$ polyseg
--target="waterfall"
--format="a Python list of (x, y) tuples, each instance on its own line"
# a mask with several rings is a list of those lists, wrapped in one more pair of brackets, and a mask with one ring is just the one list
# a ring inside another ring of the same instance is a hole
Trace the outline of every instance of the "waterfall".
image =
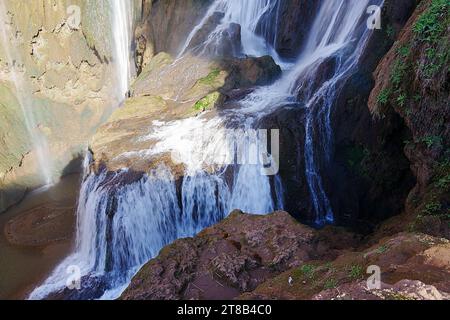
[(15, 34), (15, 30), (12, 30), (12, 23), (9, 22), (11, 19), (3, 1), (0, 1), (0, 42), (3, 49), (11, 77), (12, 82), (14, 86), (17, 99), (23, 115), (25, 126), (30, 138), (33, 150), (36, 154), (39, 167), (39, 172), (45, 185), (49, 185), (54, 182), (54, 178), (52, 172), (53, 167), (51, 155), (47, 139), (45, 135), (39, 127), (40, 125), (37, 120), (34, 113), (36, 111), (33, 97), (32, 96), (32, 89), (26, 78), (26, 71), (22, 61), (20, 52), (16, 48), (19, 44)]
[(132, 68), (131, 61), (131, 42), (133, 18), (132, 19), (133, 14), (132, 1), (126, 0), (115, 0), (111, 2), (111, 19), (114, 48), (113, 56), (116, 67), (116, 75), (118, 83), (118, 97), (121, 102), (124, 99), (129, 89), (131, 78)]
[[(306, 177), (316, 215), (316, 224), (320, 225), (334, 221), (333, 212), (323, 182), (319, 156), (323, 156), (327, 165), (331, 158), (332, 146), (331, 114), (333, 105), (344, 82), (354, 71), (365, 48), (371, 32), (366, 26), (365, 16), (370, 0), (349, 0), (345, 1), (324, 1), (314, 24), (305, 49), (292, 73), (291, 77), (296, 81), (290, 81), (289, 91), (297, 95), (301, 94), (306, 106), (307, 114), (305, 126), (306, 131), (305, 144), (305, 157)], [(332, 60), (335, 64), (334, 69), (330, 77), (324, 80), (318, 88), (311, 88), (311, 79), (317, 76), (321, 65)], [(318, 146), (322, 146), (321, 154), (317, 154)]]
[[(215, 0), (200, 23), (192, 30), (180, 51), (179, 57), (191, 50), (200, 54), (205, 51), (208, 47), (217, 45), (222, 41), (223, 33), (232, 22), (241, 25), (242, 53), (251, 56), (260, 56), (268, 54), (272, 55), (277, 62), (281, 62), (276, 52), (271, 45), (273, 41), (269, 42), (264, 37), (258, 36), (256, 32), (258, 24), (262, 17), (272, 9), (275, 4), (276, 7), (281, 0), (250, 0), (246, 1), (236, 0)], [(224, 15), (221, 22), (202, 44), (195, 48), (189, 48), (194, 37), (215, 12), (220, 12)], [(266, 32), (267, 37), (270, 32)]]
[[(364, 17), (369, 0), (339, 0), (323, 2), (310, 33), (304, 52), (300, 55), (292, 69), (285, 71), (281, 79), (271, 85), (258, 88), (239, 102), (240, 108), (225, 111), (219, 116), (211, 118), (206, 114), (191, 118), (164, 123), (159, 121), (150, 127), (148, 135), (140, 139), (154, 139), (158, 141), (151, 150), (143, 150), (146, 156), (170, 153), (187, 167), (179, 190), (169, 168), (161, 167), (131, 183), (126, 181), (128, 173), (126, 169), (117, 173), (88, 174), (83, 182), (78, 210), (77, 246), (75, 252), (62, 263), (44, 283), (31, 294), (30, 298), (39, 299), (64, 287), (67, 279), (66, 270), (71, 265), (80, 266), (82, 276), (105, 278), (105, 293), (102, 298), (117, 298), (141, 266), (157, 254), (160, 249), (177, 238), (191, 236), (226, 217), (233, 208), (257, 214), (265, 214), (283, 207), (283, 187), (279, 176), (270, 177), (261, 174), (261, 164), (230, 165), (214, 166), (212, 170), (203, 167), (201, 162), (217, 149), (226, 149), (224, 157), (229, 158), (235, 149), (249, 149), (254, 143), (251, 136), (235, 144), (223, 130), (230, 127), (245, 130), (257, 129), (259, 120), (291, 101), (303, 100), (307, 114), (305, 126), (306, 131), (305, 154), (306, 177), (318, 225), (333, 221), (334, 217), (321, 176), (322, 170), (317, 152), (320, 147), (325, 159), (330, 158), (332, 134), (330, 120), (332, 105), (345, 79), (351, 75), (358, 63), (370, 34), (366, 27)], [(212, 4), (205, 17), (188, 37), (181, 51), (181, 55), (197, 48), (190, 48), (190, 43), (209, 17), (217, 11), (225, 13), (219, 28), (231, 22), (241, 24), (244, 52), (248, 54), (262, 55), (270, 52), (273, 39), (258, 36), (255, 32), (258, 21), (267, 10), (272, 10), (275, 1), (263, 0), (244, 1), (234, 0), (217, 0)], [(311, 86), (318, 75), (319, 67), (330, 60), (336, 63), (331, 74), (316, 87)], [(203, 44), (215, 44), (211, 39), (219, 33), (213, 31)]]
[[(239, 116), (245, 121), (255, 118), (262, 118), (281, 106), (298, 99), (305, 104), (307, 117), (304, 124), (306, 133), (304, 150), (306, 177), (316, 218), (314, 223), (319, 226), (334, 222), (333, 211), (323, 183), (322, 174), (321, 155), (327, 163), (331, 159), (332, 145), (331, 113), (333, 104), (345, 80), (350, 76), (357, 66), (361, 55), (364, 51), (371, 32), (366, 26), (365, 16), (370, 0), (337, 0), (323, 2), (311, 29), (306, 46), (292, 69), (285, 72), (282, 78), (270, 86), (260, 88), (249, 95), (240, 102), (243, 108), (238, 110)], [(320, 85), (313, 87), (314, 79), (320, 75), (320, 66), (331, 61), (335, 63), (333, 70), (327, 78), (322, 80)], [(316, 152), (321, 145), (321, 154)]]

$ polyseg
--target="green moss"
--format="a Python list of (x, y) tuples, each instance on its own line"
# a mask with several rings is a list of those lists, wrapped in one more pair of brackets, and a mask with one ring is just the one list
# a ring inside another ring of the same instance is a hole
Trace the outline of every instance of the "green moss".
[(206, 77), (200, 79), (199, 82), (200, 84), (209, 85), (213, 85), (217, 78), (220, 74), (221, 70), (216, 68), (217, 69), (213, 69)]
[(205, 111), (214, 108), (218, 102), (221, 96), (219, 92), (213, 92), (200, 100), (196, 102), (193, 108), (197, 111)]
[(439, 179), (436, 183), (436, 187), (440, 188), (441, 189), (445, 189), (443, 190), (448, 191), (450, 184), (450, 174), (447, 175)]

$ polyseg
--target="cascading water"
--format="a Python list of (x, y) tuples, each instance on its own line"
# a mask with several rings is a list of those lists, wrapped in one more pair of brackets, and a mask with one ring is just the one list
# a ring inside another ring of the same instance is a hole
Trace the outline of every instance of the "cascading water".
[[(300, 95), (305, 103), (307, 112), (305, 127), (306, 131), (305, 144), (305, 154), (306, 176), (313, 204), (316, 214), (316, 224), (320, 225), (334, 221), (333, 212), (325, 190), (321, 174), (320, 155), (324, 158), (327, 165), (331, 157), (331, 143), (332, 139), (331, 118), (332, 107), (344, 82), (354, 71), (365, 48), (371, 32), (368, 28), (364, 18), (370, 0), (350, 0), (348, 1), (327, 1), (323, 3), (312, 29), (306, 48), (292, 73), (293, 79), (298, 79), (290, 84), (289, 91), (296, 95)], [(334, 70), (328, 78), (323, 80), (321, 85), (316, 88), (310, 88), (311, 80), (318, 76), (320, 66), (330, 61), (334, 61)], [(322, 146), (321, 154), (316, 154), (316, 146)]]
[[(257, 128), (260, 119), (293, 100), (302, 99), (307, 112), (305, 147), (306, 176), (318, 226), (333, 220), (333, 214), (321, 178), (321, 168), (315, 146), (321, 145), (326, 159), (330, 154), (331, 129), (330, 120), (331, 108), (342, 82), (351, 74), (358, 62), (370, 33), (363, 20), (369, 0), (337, 0), (323, 2), (314, 24), (305, 49), (292, 70), (286, 71), (281, 79), (269, 86), (259, 88), (239, 102), (241, 108), (226, 111), (218, 117), (201, 116), (167, 123), (154, 123), (148, 136), (141, 139), (156, 139), (159, 143), (145, 153), (152, 154), (171, 153), (174, 159), (179, 159), (186, 166), (180, 196), (173, 176), (167, 168), (162, 167), (134, 182), (123, 183), (129, 173), (125, 170), (115, 174), (87, 174), (82, 188), (78, 211), (77, 245), (75, 252), (62, 263), (45, 283), (31, 294), (30, 298), (39, 299), (64, 287), (67, 279), (66, 269), (72, 265), (80, 266), (82, 276), (103, 278), (104, 298), (114, 298), (119, 296), (141, 265), (156, 255), (163, 246), (180, 237), (191, 236), (208, 226), (224, 218), (233, 209), (238, 208), (248, 212), (263, 214), (282, 208), (282, 185), (278, 176), (271, 177), (261, 174), (262, 164), (218, 166), (211, 171), (204, 169), (199, 159), (204, 159), (216, 149), (225, 149), (232, 154), (235, 149), (249, 149), (254, 143), (252, 137), (232, 143), (222, 129), (231, 127), (249, 130)], [(207, 19), (218, 10), (225, 13), (221, 26), (230, 22), (242, 24), (243, 52), (263, 55), (270, 51), (273, 31), (265, 33), (269, 39), (255, 35), (255, 27), (265, 12), (272, 9), (276, 1), (260, 0), (248, 1), (228, 0), (216, 0), (205, 17), (189, 36), (181, 52), (202, 52), (190, 47), (190, 43)], [(320, 66), (330, 60), (336, 61), (332, 74), (315, 88), (311, 86)], [(204, 42), (208, 45), (220, 41), (220, 32), (212, 32)]]
[[(253, 0), (249, 1), (233, 0), (215, 0), (200, 23), (195, 27), (188, 37), (180, 52), (179, 56), (181, 56), (189, 50), (201, 55), (208, 47), (217, 47), (222, 39), (224, 30), (226, 30), (231, 23), (235, 23), (241, 25), (242, 53), (254, 56), (259, 56), (269, 54), (273, 56), (277, 62), (281, 62), (276, 51), (272, 48), (271, 43), (267, 41), (264, 37), (258, 36), (256, 32), (259, 22), (263, 15), (270, 11), (274, 5), (278, 5), (279, 0)], [(200, 29), (204, 26), (210, 17), (217, 12), (221, 12), (224, 16), (221, 22), (202, 44), (190, 49), (191, 42)], [(267, 31), (264, 35), (268, 35)]]
[[(316, 217), (315, 224), (319, 226), (334, 222), (333, 211), (322, 181), (320, 155), (327, 163), (331, 157), (332, 145), (331, 113), (333, 104), (344, 82), (354, 71), (365, 48), (371, 32), (367, 27), (364, 17), (368, 6), (371, 1), (367, 0), (324, 1), (313, 25), (304, 50), (298, 59), (293, 69), (286, 72), (282, 78), (271, 86), (260, 88), (241, 101), (242, 108), (237, 111), (244, 121), (253, 121), (255, 117), (260, 119), (273, 112), (277, 108), (299, 98), (304, 104), (307, 112), (305, 127), (305, 147), (304, 151), (306, 172), (305, 173)], [(313, 87), (315, 78), (319, 76), (321, 66), (330, 61), (334, 62), (333, 72), (325, 79), (321, 79), (321, 85)], [(315, 151), (318, 146), (323, 146), (320, 154)]]
[(116, 75), (118, 83), (117, 91), (119, 96), (118, 98), (121, 102), (125, 97), (130, 85), (132, 69), (131, 68), (131, 40), (133, 19), (132, 18), (133, 14), (132, 1), (126, 0), (115, 0), (111, 2), (111, 19), (114, 48), (114, 57), (116, 68)]
[(51, 185), (54, 179), (52, 173), (52, 160), (47, 139), (43, 132), (39, 129), (39, 123), (36, 121), (34, 105), (31, 88), (28, 83), (25, 74), (26, 70), (23, 70), (23, 63), (20, 62), (20, 52), (15, 49), (18, 44), (15, 36), (15, 31), (11, 29), (12, 24), (8, 23), (10, 20), (7, 10), (3, 1), (0, 4), (0, 35), (1, 45), (6, 56), (6, 61), (8, 65), (12, 82), (14, 85), (17, 98), (24, 118), (24, 122), (31, 141), (31, 145), (36, 154), (39, 167), (39, 171), (45, 185)]

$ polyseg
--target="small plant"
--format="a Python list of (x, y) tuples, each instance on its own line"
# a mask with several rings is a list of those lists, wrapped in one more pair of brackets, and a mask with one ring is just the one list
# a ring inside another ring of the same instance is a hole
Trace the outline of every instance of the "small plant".
[(384, 88), (379, 94), (377, 98), (378, 105), (379, 104), (383, 105), (387, 104), (388, 101), (390, 96), (390, 90), (388, 88)]
[(405, 58), (409, 56), (411, 51), (409, 46), (408, 45), (404, 45), (406, 46), (403, 46), (398, 49), (398, 53), (401, 57)]
[(437, 55), (436, 48), (427, 48), (425, 51), (426, 57), (429, 59), (434, 59), (436, 56)]
[(336, 288), (338, 284), (338, 281), (337, 280), (333, 278), (330, 278), (325, 281), (324, 288), (325, 290), (332, 289)]
[(315, 274), (315, 267), (313, 265), (305, 264), (306, 265), (302, 265), (300, 268), (301, 273), (306, 277), (310, 279), (313, 279)]
[(387, 34), (389, 38), (394, 38), (395, 34), (395, 30), (392, 25), (388, 25), (386, 29), (386, 34)]
[(439, 40), (439, 36), (446, 30), (445, 16), (448, 9), (449, 4), (448, 0), (433, 0), (429, 8), (421, 15), (416, 23), (413, 27), (413, 30), (419, 40), (431, 43), (435, 43)]
[(402, 93), (397, 97), (397, 103), (398, 103), (400, 107), (404, 107), (404, 106), (406, 102), (407, 97), (406, 94)]
[(333, 273), (337, 272), (336, 271), (336, 269), (331, 262), (329, 262), (325, 265), (325, 269), (326, 268), (328, 272)]
[(447, 175), (439, 179), (436, 183), (436, 187), (440, 188), (441, 189), (448, 190), (448, 189), (450, 185), (450, 174)]
[(350, 267), (349, 274), (350, 278), (354, 280), (361, 278), (363, 274), (363, 268), (359, 265), (353, 265)]
[(420, 142), (425, 144), (429, 149), (433, 148), (435, 146), (441, 146), (442, 144), (442, 139), (440, 136), (436, 136), (430, 135), (431, 136), (426, 136), (421, 139), (420, 138)]
[(377, 249), (377, 253), (379, 254), (382, 254), (388, 251), (388, 247), (385, 245), (381, 246)]
[(402, 61), (399, 58), (394, 64), (390, 79), (395, 88), (399, 87), (405, 75), (407, 69), (407, 65)]
[(427, 203), (422, 211), (422, 215), (434, 216), (439, 215), (442, 208), (442, 206), (440, 202), (436, 200), (432, 200), (431, 202)]

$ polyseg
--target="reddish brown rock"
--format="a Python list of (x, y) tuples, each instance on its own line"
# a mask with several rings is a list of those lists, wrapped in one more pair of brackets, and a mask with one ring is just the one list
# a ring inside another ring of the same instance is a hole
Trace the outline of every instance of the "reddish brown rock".
[(131, 284), (122, 296), (122, 299), (228, 299), (237, 297), (244, 292), (253, 290), (264, 281), (290, 268), (296, 267), (318, 255), (315, 249), (315, 230), (296, 222), (288, 213), (279, 212), (266, 216), (247, 215), (235, 210), (227, 219), (215, 226), (207, 229), (194, 238), (182, 239), (163, 249), (158, 257), (152, 260), (136, 275)]

